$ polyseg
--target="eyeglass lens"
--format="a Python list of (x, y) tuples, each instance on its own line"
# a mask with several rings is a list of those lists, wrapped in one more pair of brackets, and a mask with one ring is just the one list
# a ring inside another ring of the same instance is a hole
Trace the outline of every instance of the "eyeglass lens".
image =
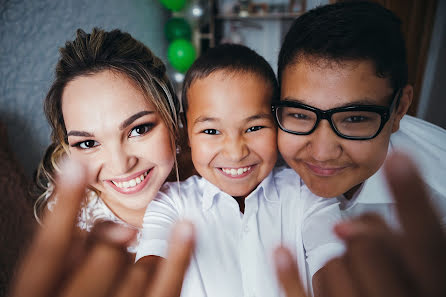
[[(351, 137), (370, 137), (375, 135), (379, 129), (381, 124), (381, 116), (378, 112), (364, 111), (340, 111), (332, 114), (331, 120), (333, 125), (340, 134)], [(293, 107), (278, 107), (276, 112), (279, 123), (284, 129), (299, 133), (308, 133), (314, 128), (317, 123), (317, 115), (314, 111)]]

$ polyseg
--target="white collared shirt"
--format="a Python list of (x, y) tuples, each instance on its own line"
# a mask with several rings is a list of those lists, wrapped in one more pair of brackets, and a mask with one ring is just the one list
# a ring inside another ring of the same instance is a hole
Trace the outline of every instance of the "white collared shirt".
[[(420, 170), (427, 187), (431, 194), (432, 202), (436, 210), (442, 221), (444, 227), (446, 227), (446, 130), (420, 119), (406, 115), (401, 121), (399, 130), (391, 135), (388, 152), (388, 154), (395, 150), (402, 151), (409, 155), (415, 162)], [(341, 211), (343, 218), (356, 216), (365, 212), (374, 212), (380, 214), (391, 226), (398, 227), (398, 221), (393, 200), (388, 187), (382, 166), (376, 173), (366, 180), (350, 201), (346, 200), (343, 196), (339, 197)]]
[(290, 247), (295, 254), (304, 284), (308, 285), (310, 277), (329, 260), (343, 251), (343, 247), (339, 240), (332, 234), (332, 225), (341, 219), (337, 200), (320, 198), (312, 194), (301, 182), (300, 177), (290, 168), (276, 168), (245, 200), (245, 213), (241, 214), (237, 201), (201, 177), (194, 176), (181, 183), (181, 197), (178, 193), (178, 185), (174, 183), (166, 184), (156, 198), (150, 203), (145, 215), (141, 239), (137, 251), (137, 259), (149, 255), (166, 256), (169, 232), (174, 222), (181, 218), (186, 218), (194, 223), (197, 233), (196, 249), (183, 285), (182, 296), (248, 296), (281, 296), (272, 265), (272, 251), (278, 244), (282, 243)]

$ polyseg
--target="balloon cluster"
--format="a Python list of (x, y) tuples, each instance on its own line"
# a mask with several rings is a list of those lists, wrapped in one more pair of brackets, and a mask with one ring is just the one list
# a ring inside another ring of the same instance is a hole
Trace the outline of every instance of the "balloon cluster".
[[(171, 65), (178, 71), (182, 73), (186, 72), (196, 58), (196, 52), (194, 47), (190, 40), (191, 40), (192, 31), (190, 25), (185, 19), (178, 17), (174, 17), (169, 19), (165, 26), (165, 32), (167, 39), (170, 43), (168, 48), (167, 57)], [(167, 9), (174, 11), (181, 11), (184, 7), (186, 3), (186, 0), (159, 0)]]

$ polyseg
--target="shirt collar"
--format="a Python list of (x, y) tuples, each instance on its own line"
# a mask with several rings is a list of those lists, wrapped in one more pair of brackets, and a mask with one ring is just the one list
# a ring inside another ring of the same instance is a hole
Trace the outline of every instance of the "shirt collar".
[[(245, 198), (245, 203), (253, 203), (255, 209), (259, 208), (258, 207), (258, 202), (248, 202), (254, 200), (258, 200), (259, 195), (263, 195), (266, 201), (271, 202), (279, 202), (279, 197), (273, 176), (273, 172), (269, 172), (271, 173)], [(203, 210), (209, 210), (212, 206), (217, 195), (223, 195), (230, 196), (223, 192), (217, 187), (213, 184), (206, 180), (207, 179), (202, 178), (204, 183), (205, 183), (204, 187), (202, 204)], [(258, 192), (261, 191), (261, 193)]]
[(269, 174), (259, 185), (248, 197), (252, 195), (257, 191), (258, 191), (262, 190), (263, 196), (268, 202), (277, 202), (279, 201), (279, 197), (276, 185), (274, 178), (274, 170), (269, 173)]
[[(383, 166), (381, 166), (378, 171), (366, 180), (360, 190), (352, 204), (353, 205), (358, 203), (369, 204), (390, 203), (394, 203), (392, 196), (389, 190), (384, 172)], [(389, 145), (387, 155), (391, 154), (393, 150), (391, 142)]]
[(204, 188), (203, 193), (202, 206), (203, 210), (209, 210), (212, 206), (215, 198), (218, 194), (223, 193), (220, 189), (213, 184), (209, 182), (209, 181), (202, 177), (202, 181), (204, 182)]

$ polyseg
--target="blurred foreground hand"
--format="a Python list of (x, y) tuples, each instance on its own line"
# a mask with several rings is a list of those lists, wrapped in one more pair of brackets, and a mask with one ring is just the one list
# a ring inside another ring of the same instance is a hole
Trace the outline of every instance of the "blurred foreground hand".
[[(57, 182), (58, 186), (57, 193), (58, 201), (54, 210), (45, 217), (42, 228), (38, 231), (28, 251), (22, 260), (11, 287), (10, 297), (31, 296), (37, 297), (58, 296), (62, 297), (73, 296), (93, 297), (108, 296), (146, 296), (169, 297), (179, 296), (185, 272), (188, 266), (194, 245), (194, 233), (193, 226), (186, 222), (178, 223), (173, 230), (171, 239), (172, 243), (167, 260), (157, 267), (148, 267), (144, 264), (133, 264), (133, 257), (126, 252), (126, 247), (134, 241), (137, 231), (126, 227), (108, 222), (100, 223), (89, 233), (81, 233), (76, 226), (78, 212), (85, 192), (86, 182), (82, 168), (75, 164), (68, 162), (63, 166), (62, 174)], [(150, 275), (152, 281), (147, 281)]]
[[(442, 297), (446, 296), (446, 236), (436, 215), (431, 205), (421, 177), (412, 162), (405, 156), (398, 152), (389, 157), (385, 165), (386, 176), (395, 200), (402, 230), (398, 232), (389, 228), (378, 215), (366, 214), (346, 222), (342, 222), (335, 227), (335, 231), (341, 239), (345, 240), (346, 252), (342, 257), (335, 259), (328, 263), (320, 276), (320, 287), (317, 295), (339, 297), (356, 297), (360, 296), (375, 297)], [(299, 281), (299, 273), (291, 254), (285, 247), (278, 247), (275, 252), (276, 269), (279, 281), (288, 297), (302, 297), (306, 295)]]

